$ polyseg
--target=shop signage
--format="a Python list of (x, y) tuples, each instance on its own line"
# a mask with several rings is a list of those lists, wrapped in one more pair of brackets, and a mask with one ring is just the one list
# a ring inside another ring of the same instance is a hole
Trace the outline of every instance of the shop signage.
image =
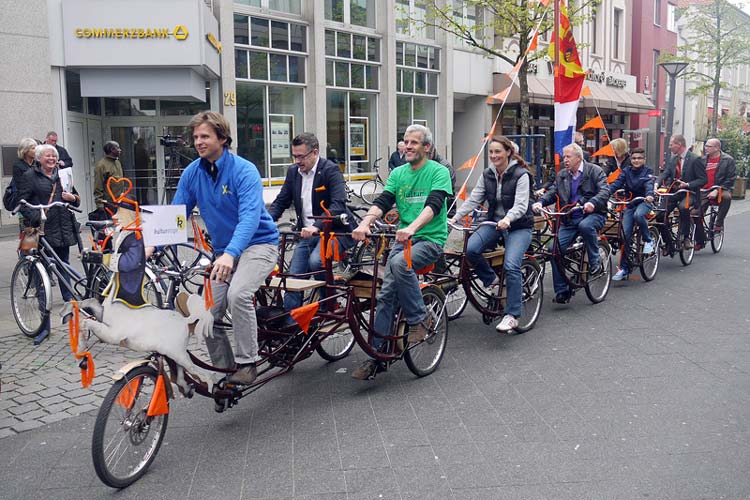
[(616, 77), (612, 75), (608, 75), (604, 72), (597, 73), (590, 70), (586, 75), (587, 80), (596, 82), (604, 84), (608, 86), (620, 88), (625, 88), (627, 85), (627, 81), (624, 79)]
[(217, 51), (220, 55), (222, 52), (222, 46), (221, 44), (215, 37), (212, 33), (206, 33), (206, 38), (208, 41)]
[(112, 38), (117, 39), (167, 39), (171, 37), (180, 41), (185, 40), (188, 36), (188, 29), (183, 25), (177, 25), (174, 29), (149, 27), (142, 28), (114, 28), (110, 27), (104, 28), (93, 28), (89, 27), (85, 28), (75, 28), (74, 32), (75, 38), (94, 39), (108, 39)]

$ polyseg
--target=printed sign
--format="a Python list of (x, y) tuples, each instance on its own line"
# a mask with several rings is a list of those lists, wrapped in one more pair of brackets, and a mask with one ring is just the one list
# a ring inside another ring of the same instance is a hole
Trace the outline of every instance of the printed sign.
[(291, 157), (291, 151), (290, 146), (292, 137), (291, 136), (291, 123), (288, 119), (284, 121), (284, 117), (275, 117), (270, 121), (271, 143), (271, 154), (272, 160), (287, 159)]
[(186, 209), (185, 205), (155, 205), (141, 207), (153, 213), (141, 212), (142, 223), (144, 242), (145, 246), (156, 246), (183, 243), (187, 243), (187, 229), (188, 225), (186, 217)]
[(362, 123), (350, 123), (350, 156), (364, 156), (366, 152), (366, 126)]

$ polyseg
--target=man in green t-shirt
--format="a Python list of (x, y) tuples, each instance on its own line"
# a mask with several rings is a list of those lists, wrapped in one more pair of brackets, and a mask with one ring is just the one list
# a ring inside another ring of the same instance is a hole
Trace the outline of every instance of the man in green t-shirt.
[[(428, 159), (433, 145), (432, 134), (428, 128), (420, 125), (411, 125), (406, 130), (404, 137), (407, 163), (393, 170), (389, 177), (384, 189), (353, 234), (354, 240), (363, 241), (370, 233), (370, 223), (389, 211), (395, 203), (400, 217), (399, 229), (396, 233), (396, 242), (391, 250), (385, 268), (382, 286), (378, 296), (374, 323), (375, 337), (372, 345), (377, 348), (385, 342), (382, 337), (392, 335), (391, 330), (394, 315), (398, 307), (402, 309), (409, 327), (408, 339), (410, 343), (420, 342), (426, 338), (429, 332), (428, 317), (415, 271), (434, 263), (441, 256), (447, 237), (447, 220), (446, 197), (453, 194), (449, 171), (443, 165)], [(352, 377), (361, 380), (371, 379), (386, 367), (375, 360), (368, 360), (352, 373)], [(412, 242), (411, 253), (412, 266), (408, 268), (404, 253), (404, 246), (410, 238)]]

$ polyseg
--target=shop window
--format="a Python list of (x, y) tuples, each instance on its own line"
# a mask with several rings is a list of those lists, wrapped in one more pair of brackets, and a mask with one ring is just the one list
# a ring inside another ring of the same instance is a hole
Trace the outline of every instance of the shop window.
[(105, 116), (156, 116), (156, 101), (148, 99), (135, 99), (104, 98)]
[(359, 92), (351, 92), (328, 89), (327, 94), (327, 135), (329, 143), (326, 147), (326, 153), (328, 158), (338, 163), (341, 169), (352, 178), (359, 178), (363, 176), (370, 176), (373, 171), (373, 156), (376, 150), (376, 127), (377, 96), (371, 93)]
[(71, 71), (65, 70), (66, 84), (66, 91), (67, 107), (68, 111), (82, 113), (84, 112), (83, 98), (81, 96), (80, 79), (80, 75)]
[(206, 102), (194, 101), (189, 102), (163, 100), (159, 100), (160, 116), (192, 116), (202, 111), (207, 111), (211, 109), (210, 96), (209, 89), (206, 90)]
[(402, 96), (397, 96), (397, 122), (398, 140), (402, 139), (407, 127), (413, 124), (420, 124), (428, 127), (435, 134), (435, 128), (436, 98), (426, 98)]
[(102, 111), (101, 104), (101, 98), (97, 97), (91, 98), (86, 98), (87, 106), (87, 114), (92, 115), (100, 116)]

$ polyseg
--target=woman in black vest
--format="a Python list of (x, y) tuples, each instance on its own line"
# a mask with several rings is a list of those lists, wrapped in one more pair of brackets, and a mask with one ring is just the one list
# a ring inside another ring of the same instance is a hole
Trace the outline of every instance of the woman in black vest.
[(459, 220), (471, 212), (481, 204), (488, 208), (487, 219), (498, 222), (496, 226), (482, 225), (471, 235), (467, 247), (467, 257), (475, 267), (475, 271), (486, 287), (499, 286), (499, 278), (482, 256), (482, 252), (493, 250), (501, 240), (505, 248), (504, 267), (506, 282), (507, 301), (505, 315), (497, 326), (499, 332), (509, 332), (518, 326), (518, 319), (522, 312), (522, 278), (520, 269), (524, 255), (531, 241), (534, 218), (531, 209), (531, 201), (532, 179), (523, 159), (515, 153), (512, 142), (504, 136), (491, 138), (489, 145), (489, 158), (492, 165), (483, 172), (467, 201), (461, 205), (452, 221)]

